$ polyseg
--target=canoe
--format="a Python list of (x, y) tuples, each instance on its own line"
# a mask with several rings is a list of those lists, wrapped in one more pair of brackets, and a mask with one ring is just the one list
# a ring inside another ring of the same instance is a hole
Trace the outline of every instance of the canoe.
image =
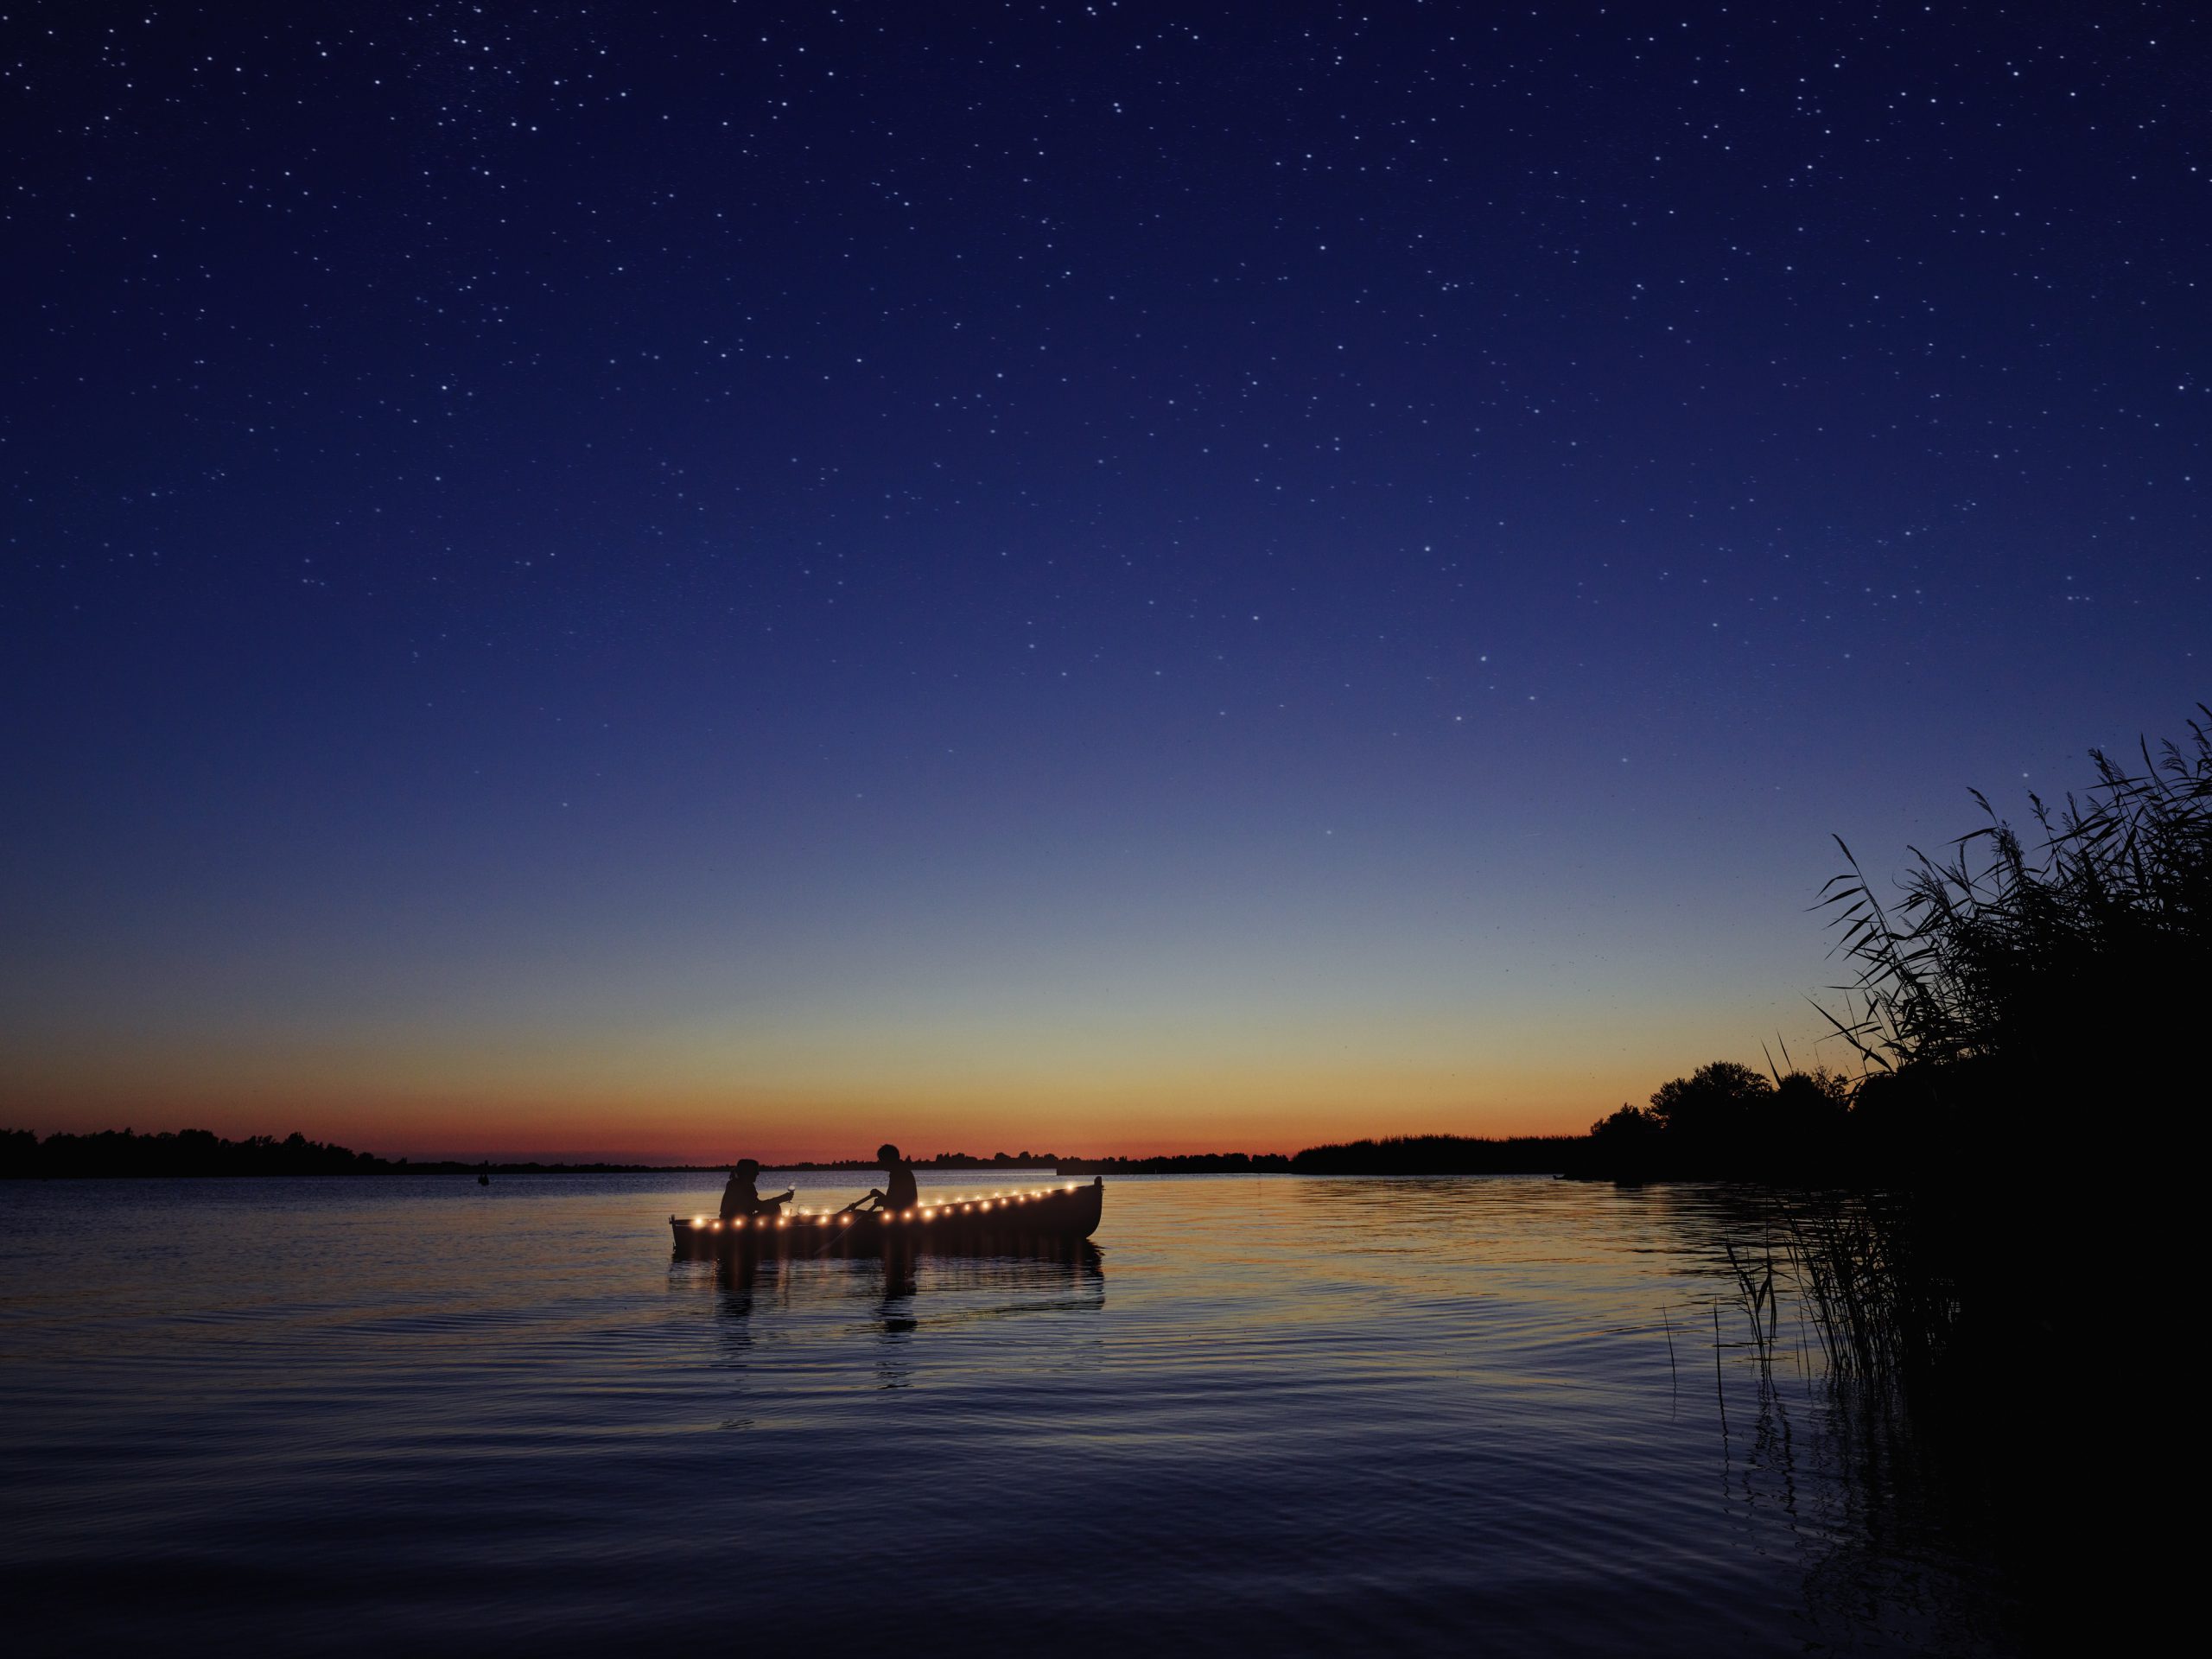
[(1011, 1192), (959, 1192), (898, 1212), (877, 1211), (781, 1215), (722, 1221), (707, 1214), (669, 1217), (677, 1256), (706, 1259), (734, 1251), (759, 1255), (874, 1255), (889, 1249), (984, 1255), (1079, 1243), (1096, 1230), (1103, 1210), (1103, 1177), (1088, 1185)]

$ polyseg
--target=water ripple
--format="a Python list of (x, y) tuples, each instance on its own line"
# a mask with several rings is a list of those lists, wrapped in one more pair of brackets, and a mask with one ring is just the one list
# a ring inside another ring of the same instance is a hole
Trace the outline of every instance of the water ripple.
[(1077, 1262), (921, 1262), (907, 1280), (866, 1261), (798, 1262), (745, 1275), (670, 1260), (664, 1217), (712, 1198), (700, 1183), (546, 1179), (16, 1185), (0, 1194), (0, 1470), (9, 1490), (0, 1585), (49, 1652), (224, 1649), (564, 1653), (726, 1642), (746, 1628), (928, 1653), (1047, 1646), (1074, 1654), (1211, 1643), (1287, 1655), (1354, 1650), (1672, 1654), (2001, 1649), (2003, 1607), (1911, 1479), (1876, 1478), (1801, 1354), (1768, 1387), (1744, 1351), (1712, 1344), (1727, 1195), (1521, 1180), (1124, 1180), (1111, 1186), (1096, 1254)]

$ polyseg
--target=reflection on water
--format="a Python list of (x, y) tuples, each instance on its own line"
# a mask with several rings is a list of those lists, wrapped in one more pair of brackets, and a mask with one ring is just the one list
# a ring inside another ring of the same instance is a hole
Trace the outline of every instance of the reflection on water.
[[(712, 1185), (635, 1178), (20, 1185), (0, 1190), (0, 1471), (9, 1488), (0, 1591), (35, 1621), (40, 1646), (572, 1651), (715, 1642), (754, 1624), (817, 1642), (893, 1639), (903, 1652), (1214, 1643), (1291, 1654), (1364, 1650), (1613, 1653), (2003, 1651), (2005, 1605), (1929, 1456), (1899, 1415), (1824, 1386), (1816, 1345), (1769, 1311), (1754, 1343), (1723, 1249), (1764, 1223), (1757, 1204), (1720, 1190), (1547, 1181), (1238, 1178), (1114, 1182), (1095, 1246), (1062, 1256), (671, 1262), (665, 1215), (697, 1209)], [(802, 1203), (843, 1196), (802, 1177)]]
[(820, 1262), (732, 1252), (710, 1263), (680, 1259), (670, 1270), (670, 1286), (679, 1294), (692, 1294), (711, 1281), (718, 1318), (749, 1322), (759, 1307), (783, 1316), (809, 1302), (866, 1306), (883, 1338), (909, 1339), (923, 1328), (925, 1309), (931, 1328), (947, 1332), (959, 1325), (1037, 1313), (1096, 1311), (1103, 1307), (1103, 1257), (1088, 1241), (1064, 1247), (974, 1257), (893, 1251), (872, 1257), (828, 1257)]

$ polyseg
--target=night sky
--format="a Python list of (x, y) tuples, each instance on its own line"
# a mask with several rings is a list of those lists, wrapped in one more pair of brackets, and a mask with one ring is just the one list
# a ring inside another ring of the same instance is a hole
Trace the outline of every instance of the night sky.
[(72, 0), (0, 19), (7, 399), (0, 410), (6, 788), (0, 791), (0, 1102), (22, 1127), (304, 1131), (386, 1153), (850, 1155), (887, 1135), (922, 1150), (1285, 1148), (1353, 1134), (1571, 1129), (1711, 1058), (1830, 1059), (1806, 996), (1842, 976), (1814, 904), (1841, 834), (1877, 872), (1978, 822), (1969, 785), (2010, 810), (2085, 779), (2085, 749), (2174, 731), (2209, 693), (2204, 490), (2212, 181), (2207, 29), (2188, 7), (1196, 5), (109, 5)]

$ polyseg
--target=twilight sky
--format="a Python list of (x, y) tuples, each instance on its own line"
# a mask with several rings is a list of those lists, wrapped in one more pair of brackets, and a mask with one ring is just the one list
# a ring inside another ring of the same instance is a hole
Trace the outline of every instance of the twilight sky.
[(1695, 1064), (1818, 1034), (1806, 996), (1840, 976), (1814, 902), (1841, 833), (1877, 871), (1974, 825), (1971, 785), (2009, 808), (2085, 778), (2084, 749), (2175, 730), (2211, 686), (2204, 505), (2212, 237), (2207, 26), (2180, 5), (1550, 6), (1110, 4), (124, 6), (69, 0), (0, 18), (7, 397), (0, 408), (0, 1116), (25, 1127), (301, 1130), (384, 1153), (851, 1155), (888, 1135), (922, 1150), (1284, 1148), (1355, 1134), (1571, 1129)]

